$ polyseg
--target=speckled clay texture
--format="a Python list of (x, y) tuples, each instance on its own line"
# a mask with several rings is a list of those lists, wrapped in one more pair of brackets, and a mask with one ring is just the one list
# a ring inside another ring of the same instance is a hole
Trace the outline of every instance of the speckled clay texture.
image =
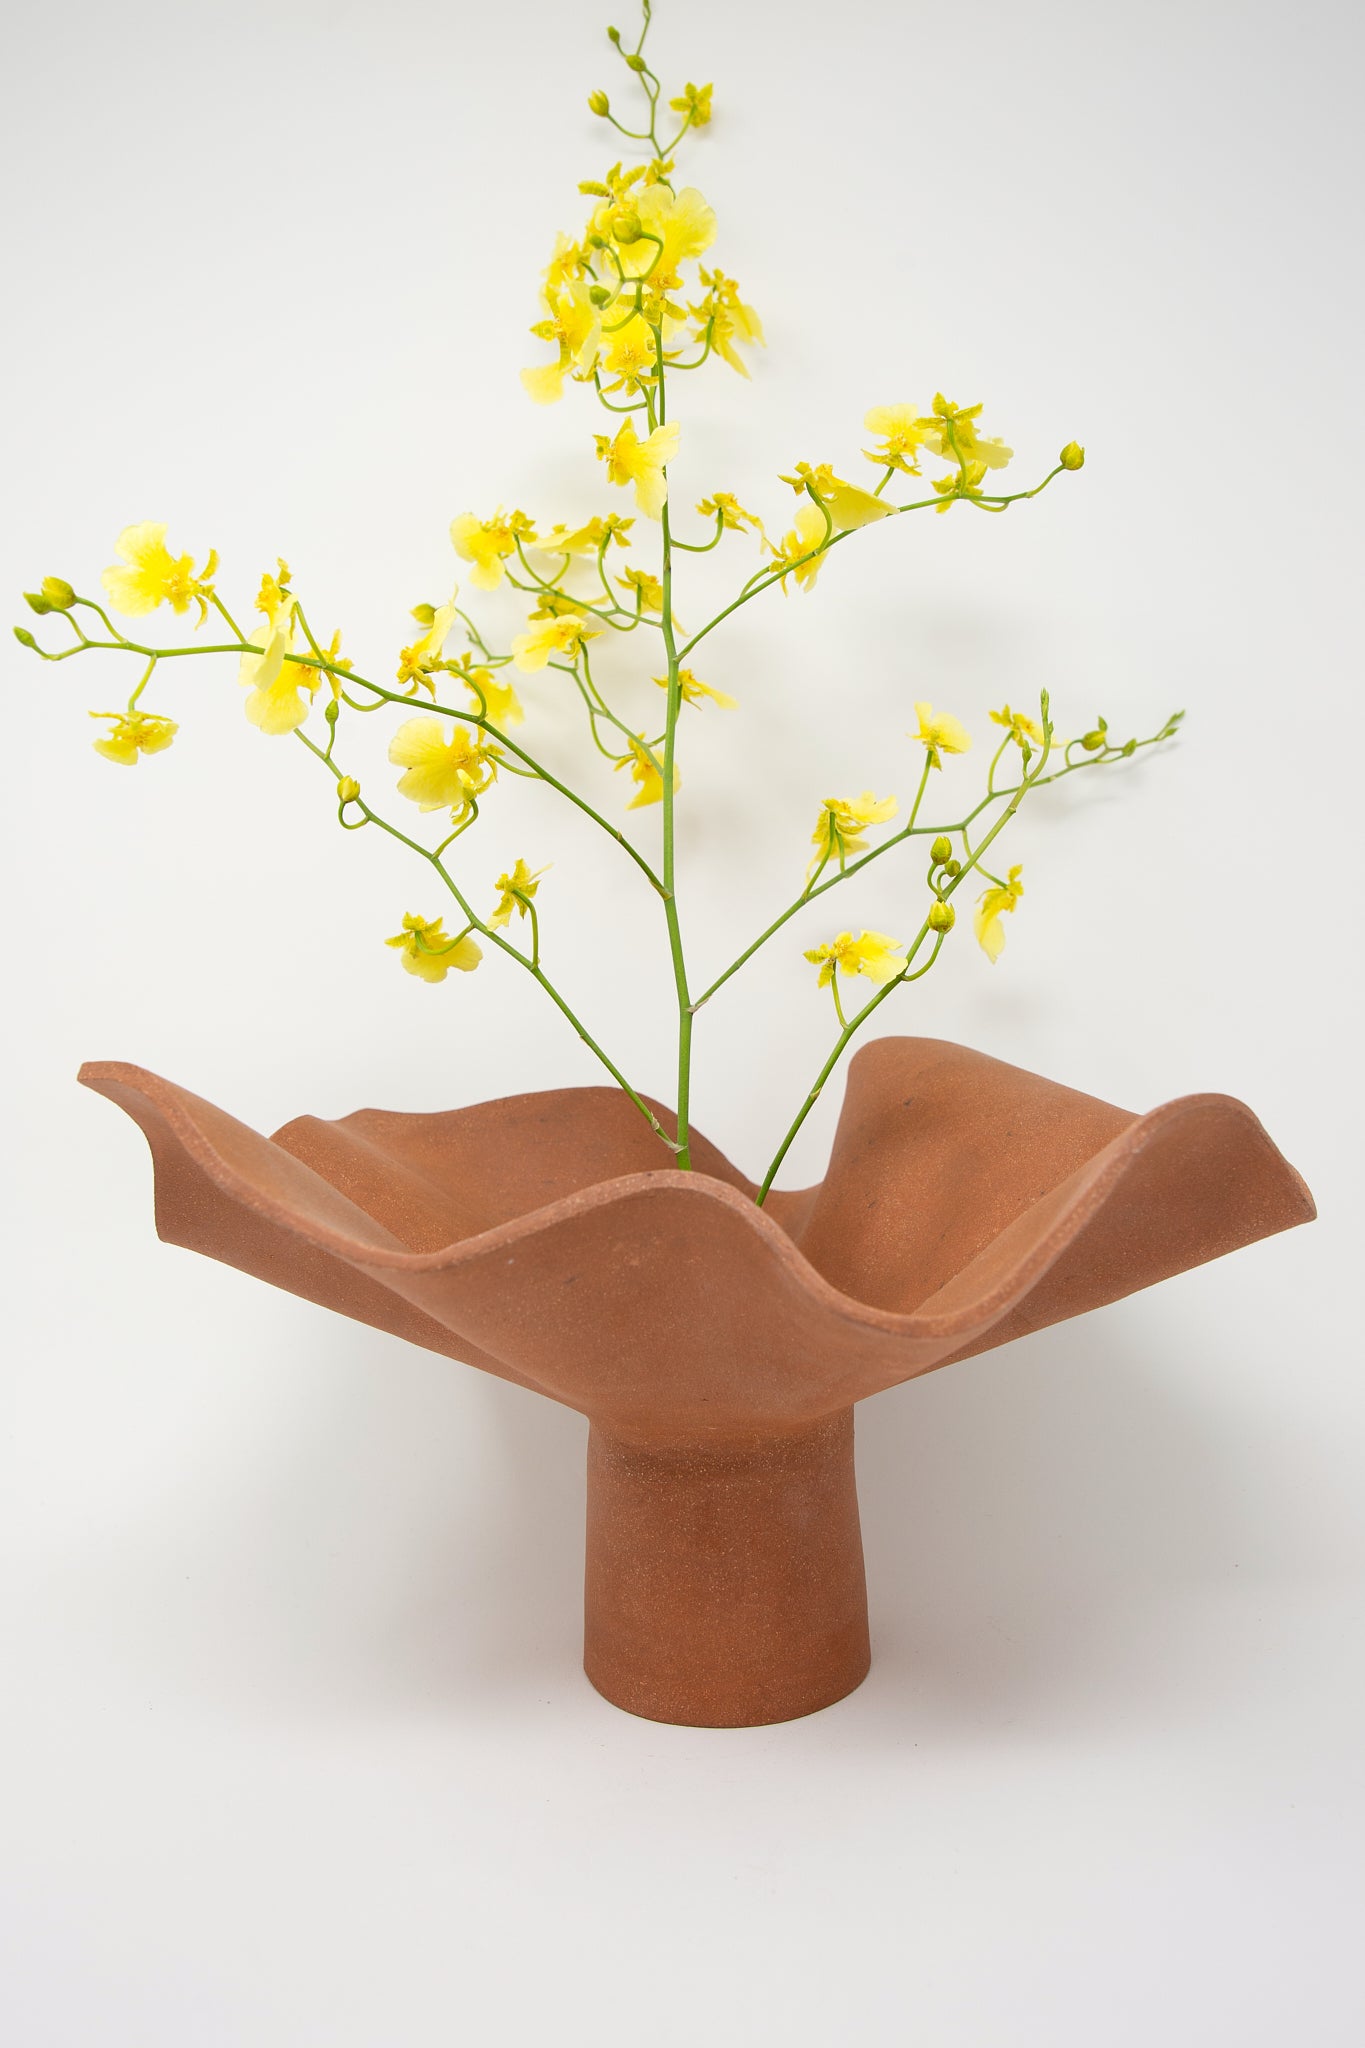
[(894, 1037), (871, 1043), (853, 1060), (828, 1172), (819, 1186), (753, 1203), (754, 1186), (695, 1134), (692, 1173), (659, 1168), (659, 1143), (623, 1094), (596, 1088), (550, 1091), (430, 1115), (363, 1110), (333, 1122), (303, 1116), (266, 1139), (191, 1093), (132, 1065), (90, 1063), (80, 1076), (140, 1123), (155, 1158), (158, 1233), (340, 1312), (549, 1395), (590, 1417), (585, 1669), (601, 1693), (636, 1714), (693, 1725), (750, 1725), (806, 1714), (852, 1691), (869, 1668), (866, 1606), (853, 1465), (852, 1404), (873, 1392), (1105, 1303), (1314, 1216), (1311, 1196), (1245, 1104), (1216, 1094), (1185, 1097), (1140, 1117), (953, 1044)]

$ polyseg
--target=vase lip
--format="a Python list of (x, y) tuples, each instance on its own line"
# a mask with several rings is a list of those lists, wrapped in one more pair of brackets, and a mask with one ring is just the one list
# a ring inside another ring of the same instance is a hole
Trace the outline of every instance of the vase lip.
[[(349, 1211), (368, 1232), (357, 1236), (316, 1216), (309, 1216), (231, 1164), (192, 1112), (196, 1103), (215, 1118), (224, 1113), (140, 1066), (112, 1060), (82, 1064), (77, 1079), (127, 1109), (135, 1097), (166, 1124), (179, 1146), (225, 1196), (307, 1244), (378, 1275), (413, 1276), (447, 1273), (517, 1248), (597, 1211), (617, 1206), (627, 1212), (663, 1199), (711, 1203), (734, 1220), (727, 1226), (752, 1232), (810, 1302), (853, 1326), (903, 1339), (965, 1345), (990, 1328), (1034, 1287), (1149, 1151), (1190, 1120), (1205, 1117), (1226, 1129), (1239, 1125), (1245, 1138), (1268, 1155), (1284, 1179), (1285, 1206), (1298, 1212), (1267, 1227), (1279, 1230), (1316, 1215), (1312, 1197), (1247, 1105), (1225, 1094), (1205, 1093), (1180, 1097), (1134, 1119), (1045, 1198), (1052, 1211), (1043, 1228), (1022, 1232), (1016, 1254), (1000, 1262), (1000, 1238), (968, 1262), (924, 1303), (908, 1313), (882, 1309), (841, 1291), (823, 1276), (771, 1215), (733, 1185), (703, 1172), (660, 1168), (611, 1177), (562, 1196), (534, 1210), (429, 1251), (412, 1251), (304, 1163), (260, 1138), (327, 1192), (331, 1210)], [(541, 1096), (595, 1093), (614, 1096), (615, 1090), (539, 1090)], [(989, 1259), (991, 1270), (973, 1282), (973, 1270)]]

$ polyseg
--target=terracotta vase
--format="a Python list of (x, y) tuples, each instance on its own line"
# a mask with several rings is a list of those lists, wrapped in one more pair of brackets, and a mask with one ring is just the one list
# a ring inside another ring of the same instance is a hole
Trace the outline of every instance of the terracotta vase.
[(754, 1188), (713, 1146), (694, 1136), (692, 1173), (658, 1168), (658, 1143), (624, 1095), (596, 1087), (531, 1094), (438, 1114), (361, 1111), (333, 1122), (303, 1116), (267, 1139), (174, 1084), (120, 1062), (86, 1065), (80, 1078), (135, 1117), (153, 1150), (158, 1233), (347, 1315), (551, 1396), (589, 1417), (585, 1669), (600, 1693), (630, 1712), (673, 1723), (736, 1727), (788, 1719), (830, 1705), (860, 1684), (870, 1657), (853, 1453), (853, 1404), (871, 1393), (1095, 1307), (1314, 1216), (1312, 1197), (1246, 1106), (1226, 1096), (1188, 1096), (1140, 1117), (951, 1043), (887, 1037), (854, 1059), (828, 1171), (820, 1186), (753, 1204)]

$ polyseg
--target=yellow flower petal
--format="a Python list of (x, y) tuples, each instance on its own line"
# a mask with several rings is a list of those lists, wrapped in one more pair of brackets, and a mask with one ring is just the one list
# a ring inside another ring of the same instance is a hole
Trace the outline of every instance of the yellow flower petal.
[(473, 738), (464, 726), (455, 725), (448, 740), (438, 718), (420, 718), (406, 721), (394, 735), (389, 748), (389, 761), (405, 769), (397, 785), (400, 794), (417, 804), (423, 812), (448, 808), (456, 818), (469, 809), (473, 801), (496, 779), (497, 761), (482, 738)]
[(383, 943), (399, 950), (405, 970), (432, 984), (443, 981), (451, 969), (468, 972), (476, 968), (483, 957), (482, 950), (468, 932), (453, 942), (445, 931), (442, 919), (428, 920), (412, 914), (404, 914), (402, 931)]
[(928, 702), (915, 702), (918, 730), (913, 736), (926, 746), (931, 764), (935, 769), (941, 767), (941, 753), (964, 753), (970, 749), (972, 742), (965, 729), (953, 715), (942, 712), (935, 714)]

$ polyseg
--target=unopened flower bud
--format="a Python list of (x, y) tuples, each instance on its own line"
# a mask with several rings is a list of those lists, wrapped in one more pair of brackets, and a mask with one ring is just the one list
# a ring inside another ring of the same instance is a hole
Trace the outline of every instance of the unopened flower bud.
[(617, 242), (624, 245), (632, 244), (640, 239), (643, 229), (638, 214), (632, 211), (622, 214), (612, 221), (612, 233)]
[(1061, 451), (1058, 459), (1062, 468), (1069, 471), (1078, 471), (1084, 466), (1085, 452), (1083, 447), (1074, 441), (1070, 441)]
[(76, 593), (73, 588), (65, 579), (50, 576), (44, 578), (41, 587), (41, 594), (54, 610), (67, 611), (76, 601)]
[(419, 624), (428, 628), (434, 623), (435, 615), (434, 607), (426, 603), (422, 603), (412, 608), (410, 616)]
[(1125, 757), (1131, 757), (1137, 750), (1137, 740), (1134, 738), (1124, 743), (1120, 751)]
[(324, 712), (325, 720), (329, 726), (335, 726), (340, 716), (340, 705), (338, 699), (334, 696), (327, 702)]
[(961, 873), (961, 863), (955, 859), (950, 859), (945, 865), (945, 872), (951, 877), (955, 877)]
[(952, 852), (952, 841), (945, 835), (939, 835), (933, 841), (931, 847), (931, 859), (934, 865), (942, 865), (950, 859)]
[(606, 31), (609, 39), (613, 44), (619, 46), (621, 38), (619, 29), (609, 25)]
[(588, 103), (590, 110), (594, 115), (604, 118), (608, 116), (610, 111), (609, 97), (605, 91), (598, 89), (591, 92), (588, 97)]
[(24, 600), (32, 612), (40, 616), (47, 616), (54, 608), (49, 599), (43, 594), (35, 592), (23, 592)]
[(22, 645), (32, 649), (36, 649), (37, 643), (33, 635), (28, 629), (16, 626), (12, 630), (17, 641)]
[(930, 909), (927, 922), (930, 930), (939, 933), (945, 933), (951, 929), (955, 922), (955, 912), (952, 904), (939, 900)]
[(357, 800), (360, 794), (360, 783), (354, 778), (347, 776), (339, 779), (337, 786), (337, 795), (341, 805)]
[(645, 60), (638, 54), (630, 54), (624, 59), (629, 69), (637, 73), (641, 73), (646, 69)]
[(1084, 734), (1081, 740), (1081, 744), (1084, 750), (1091, 753), (1099, 752), (1106, 745), (1106, 733), (1100, 730), (1093, 730)]
[(588, 296), (592, 305), (599, 309), (606, 306), (611, 298), (611, 293), (605, 286), (595, 285), (589, 288)]

